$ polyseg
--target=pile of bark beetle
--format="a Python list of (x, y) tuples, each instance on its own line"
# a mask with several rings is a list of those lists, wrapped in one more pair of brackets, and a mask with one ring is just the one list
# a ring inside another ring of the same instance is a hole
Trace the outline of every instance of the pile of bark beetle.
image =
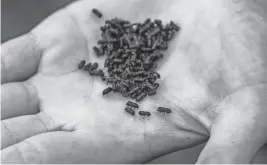
[[(113, 18), (113, 19), (105, 21), (105, 25), (100, 27), (101, 35), (101, 39), (97, 41), (98, 46), (94, 46), (93, 50), (98, 57), (102, 56), (106, 56), (104, 67), (108, 71), (106, 72), (100, 68), (98, 63), (86, 63), (85, 59), (79, 63), (78, 68), (88, 72), (92, 76), (100, 76), (102, 81), (106, 82), (106, 84), (110, 84), (110, 86), (103, 90), (102, 94), (106, 95), (112, 92), (119, 93), (124, 97), (135, 99), (135, 102), (129, 100), (126, 104), (125, 111), (131, 115), (135, 115), (135, 109), (139, 109), (139, 105), (136, 102), (139, 102), (146, 97), (155, 95), (160, 84), (156, 81), (162, 76), (156, 71), (157, 67), (157, 62), (164, 57), (163, 51), (168, 49), (168, 44), (173, 38), (176, 33), (180, 31), (180, 27), (172, 21), (164, 25), (161, 20), (157, 19), (152, 21), (151, 18), (147, 18), (143, 23), (132, 23), (129, 21), (117, 18)], [(158, 107), (157, 112), (171, 114), (171, 109), (163, 107)], [(101, 18), (103, 14), (98, 10), (93, 8), (92, 12), (98, 17)], [(141, 116), (151, 116), (150, 112), (146, 111), (140, 111), (137, 113)]]

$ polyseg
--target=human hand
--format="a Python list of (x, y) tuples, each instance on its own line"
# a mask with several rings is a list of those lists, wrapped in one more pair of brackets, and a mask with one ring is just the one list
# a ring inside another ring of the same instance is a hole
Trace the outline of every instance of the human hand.
[[(4, 44), (2, 50), (2, 141), (2, 163), (12, 162), (27, 163), (130, 163), (145, 162), (163, 154), (196, 145), (206, 140), (211, 132), (211, 138), (199, 159), (199, 163), (208, 158), (225, 158), (225, 151), (234, 157), (227, 157), (231, 162), (250, 161), (257, 151), (266, 141), (266, 113), (263, 109), (265, 86), (260, 84), (265, 74), (264, 64), (257, 64), (263, 57), (263, 46), (253, 43), (253, 48), (241, 50), (237, 50), (240, 45), (230, 38), (223, 39), (219, 32), (218, 23), (223, 24), (222, 31), (225, 37), (229, 33), (235, 33), (235, 39), (240, 39), (247, 44), (252, 41), (242, 38), (244, 33), (238, 30), (239, 26), (233, 23), (224, 22), (219, 13), (203, 2), (193, 3), (186, 1), (117, 1), (105, 1), (79, 1), (53, 15), (27, 34), (19, 38)], [(167, 21), (172, 20), (180, 22), (182, 29), (180, 35), (173, 41), (159, 70), (162, 76), (161, 85), (156, 96), (145, 99), (141, 104), (140, 110), (148, 110), (153, 114), (147, 119), (143, 119), (137, 116), (131, 118), (123, 112), (125, 99), (115, 95), (106, 97), (100, 96), (105, 86), (101, 81), (77, 69), (77, 65), (83, 58), (92, 61), (97, 61), (91, 49), (99, 37), (98, 28), (105, 19), (99, 20), (91, 15), (91, 8), (98, 8), (107, 16), (112, 18), (116, 16), (135, 21), (142, 21), (148, 17), (154, 18), (158, 17)], [(163, 116), (155, 112), (158, 106), (172, 107), (173, 113), (167, 116)], [(225, 4), (218, 4), (211, 2), (219, 9), (223, 8)], [(261, 33), (254, 31), (248, 38), (254, 39), (252, 35)], [(214, 19), (219, 21), (212, 24), (208, 21)], [(209, 13), (212, 15), (201, 15), (197, 12)], [(225, 14), (233, 12), (231, 7)], [(147, 6), (151, 6), (151, 10), (147, 10)], [(254, 98), (262, 101), (257, 103)], [(253, 141), (252, 145), (246, 141)], [(252, 51), (256, 53), (251, 57)], [(262, 73), (253, 75), (249, 73)], [(225, 19), (230, 19), (228, 14)], [(243, 61), (239, 60), (240, 55)]]

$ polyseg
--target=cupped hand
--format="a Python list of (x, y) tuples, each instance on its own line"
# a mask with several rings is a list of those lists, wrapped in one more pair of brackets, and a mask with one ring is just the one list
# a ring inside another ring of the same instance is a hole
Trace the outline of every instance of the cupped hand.
[[(267, 88), (265, 84), (266, 70), (266, 56), (264, 52), (264, 32), (266, 25), (261, 13), (253, 2), (239, 3), (228, 3), (224, 1), (211, 1), (199, 2), (170, 0), (166, 1), (125, 1), (121, 0), (105, 1), (83, 1), (76, 2), (57, 12), (45, 20), (27, 34), (3, 44), (1, 57), (2, 79), (2, 105), (1, 124), (2, 132), (1, 139), (2, 163), (142, 163), (164, 154), (199, 144), (210, 138), (199, 158), (198, 163), (212, 162), (217, 163), (247, 163), (251, 161), (259, 148), (265, 144), (267, 139), (267, 120), (266, 101)], [(161, 19), (167, 22), (171, 20), (179, 23), (182, 29), (171, 44), (162, 61), (158, 70), (161, 75), (159, 91), (156, 96), (149, 97), (142, 101), (139, 110), (151, 111), (151, 117), (145, 118), (137, 115), (131, 116), (124, 112), (126, 99), (116, 94), (112, 94), (102, 97), (102, 91), (106, 86), (98, 77), (91, 77), (88, 73), (77, 68), (78, 63), (82, 60), (103, 62), (103, 59), (96, 58), (92, 50), (100, 36), (99, 29), (105, 19), (120, 17), (134, 22), (143, 21), (148, 17)], [(157, 106), (164, 106), (172, 109), (172, 114), (164, 115), (156, 112)], [(97, 8), (104, 13), (104, 18), (100, 19), (91, 14), (91, 8)]]

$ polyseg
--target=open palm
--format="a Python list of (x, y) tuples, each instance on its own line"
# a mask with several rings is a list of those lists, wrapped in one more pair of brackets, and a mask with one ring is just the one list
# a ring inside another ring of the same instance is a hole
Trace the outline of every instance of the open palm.
[[(210, 139), (199, 158), (200, 163), (211, 156), (215, 159), (221, 155), (230, 152), (229, 160), (222, 160), (222, 162), (249, 162), (261, 146), (265, 145), (267, 138), (267, 114), (265, 101), (267, 92), (267, 88), (264, 84), (267, 69), (264, 60), (263, 40), (261, 34), (266, 26), (256, 15), (247, 15), (234, 12), (241, 4), (227, 4), (209, 1), (209, 5), (204, 2), (178, 1), (126, 1), (120, 0), (108, 1), (78, 1), (52, 15), (29, 33), (14, 41), (10, 41), (3, 46), (2, 67), (2, 158), (2, 162), (48, 163), (142, 163), (164, 154), (199, 144), (207, 140), (210, 135)], [(161, 19), (167, 22), (171, 20), (180, 23), (182, 29), (180, 33), (171, 44), (162, 61), (158, 70), (161, 75), (159, 91), (156, 96), (146, 98), (140, 105), (140, 110), (151, 111), (151, 116), (147, 118), (137, 116), (129, 116), (124, 110), (126, 99), (116, 94), (112, 94), (102, 97), (102, 91), (106, 86), (98, 77), (91, 77), (88, 73), (77, 68), (78, 63), (82, 60), (104, 62), (94, 56), (92, 48), (100, 37), (99, 27), (103, 24), (105, 19), (120, 17), (134, 22), (142, 21), (148, 17)], [(173, 112), (170, 116), (156, 113), (157, 106), (163, 106), (171, 108)], [(91, 14), (91, 8), (97, 8), (104, 13), (104, 18), (98, 19)], [(22, 48), (17, 53), (11, 45), (21, 45)], [(24, 42), (30, 42), (32, 46), (23, 48)], [(255, 26), (259, 31), (252, 31), (251, 26)], [(237, 22), (242, 17), (242, 22)]]

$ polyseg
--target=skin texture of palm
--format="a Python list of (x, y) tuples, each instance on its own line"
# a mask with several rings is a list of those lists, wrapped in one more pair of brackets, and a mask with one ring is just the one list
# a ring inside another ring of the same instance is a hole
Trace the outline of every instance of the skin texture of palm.
[[(32, 47), (22, 48), (22, 51), (34, 52), (27, 55), (24, 59), (16, 58), (2, 57), (2, 74), (3, 92), (16, 91), (26, 95), (11, 103), (18, 109), (24, 107), (33, 114), (38, 110), (39, 114), (9, 118), (17, 115), (2, 112), (2, 133), (5, 131), (11, 135), (2, 137), (2, 162), (47, 163), (143, 163), (164, 154), (199, 144), (206, 141), (210, 135), (209, 141), (200, 156), (198, 162), (212, 162), (211, 157), (219, 163), (249, 163), (259, 148), (266, 143), (267, 135), (266, 120), (267, 114), (265, 101), (267, 92), (265, 83), (267, 60), (264, 52), (266, 41), (263, 33), (267, 26), (266, 21), (256, 4), (252, 2), (210, 1), (195, 2), (179, 0), (159, 1), (126, 1), (120, 0), (108, 1), (101, 0), (97, 1), (78, 1), (57, 12), (45, 20), (28, 34), (6, 44), (7, 55), (17, 52), (7, 52), (15, 45), (31, 42)], [(77, 69), (78, 63), (84, 59), (88, 61), (104, 63), (102, 58), (98, 59), (94, 54), (92, 48), (100, 37), (99, 27), (103, 24), (105, 19), (115, 18), (120, 17), (135, 22), (144, 21), (147, 17), (161, 19), (167, 22), (171, 20), (179, 23), (182, 31), (175, 37), (160, 64), (158, 71), (161, 75), (160, 87), (156, 96), (146, 98), (140, 105), (140, 110), (150, 111), (152, 115), (148, 118), (136, 116), (132, 117), (123, 111), (127, 99), (114, 93), (103, 97), (102, 90), (107, 86), (98, 78), (92, 77), (87, 73)], [(156, 112), (158, 106), (169, 107), (174, 112), (170, 115), (163, 115)], [(91, 8), (97, 8), (104, 13), (104, 18), (100, 19), (91, 14)], [(220, 159), (220, 155), (231, 152), (229, 159)], [(24, 80), (24, 77), (30, 78), (23, 82), (7, 83), (16, 80)], [(23, 69), (19, 70), (14, 67), (21, 64)], [(4, 108), (8, 109), (8, 103), (4, 103)]]

